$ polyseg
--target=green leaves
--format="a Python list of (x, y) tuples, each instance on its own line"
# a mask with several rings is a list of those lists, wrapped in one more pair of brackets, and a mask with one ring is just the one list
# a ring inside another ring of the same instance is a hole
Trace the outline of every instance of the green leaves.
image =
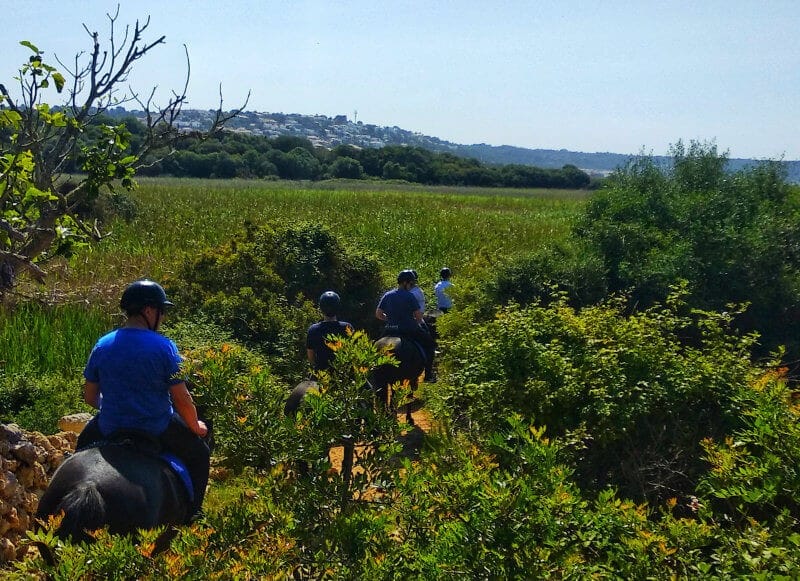
[(30, 48), (36, 55), (40, 54), (40, 50), (33, 44), (29, 41), (25, 40), (19, 42), (19, 44), (26, 47)]

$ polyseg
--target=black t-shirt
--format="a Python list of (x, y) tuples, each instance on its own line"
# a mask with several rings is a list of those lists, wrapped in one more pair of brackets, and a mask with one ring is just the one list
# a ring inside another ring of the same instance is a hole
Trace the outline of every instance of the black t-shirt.
[(314, 351), (315, 355), (315, 362), (313, 366), (315, 370), (325, 370), (329, 368), (331, 362), (335, 355), (333, 351), (326, 345), (326, 338), (330, 335), (346, 336), (347, 329), (353, 330), (352, 324), (344, 321), (322, 321), (312, 325), (308, 330), (307, 336), (306, 347)]

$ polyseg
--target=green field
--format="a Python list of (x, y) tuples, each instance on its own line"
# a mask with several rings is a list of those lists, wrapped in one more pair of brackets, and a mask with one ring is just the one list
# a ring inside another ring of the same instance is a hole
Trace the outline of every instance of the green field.
[(116, 222), (111, 228), (111, 235), (89, 252), (77, 258), (61, 279), (66, 288), (97, 296), (105, 285), (117, 286), (133, 278), (146, 275), (158, 279), (171, 272), (184, 256), (226, 242), (249, 221), (259, 224), (271, 221), (314, 221), (328, 226), (338, 238), (359, 244), (378, 257), (386, 274), (405, 268), (418, 269), (424, 280), (433, 281), (441, 266), (449, 265), (457, 276), (466, 272), (475, 272), (519, 252), (551, 243), (565, 236), (587, 192), (583, 191), (554, 191), (476, 190), (389, 185), (368, 187), (362, 184), (305, 184), (239, 181), (143, 179), (132, 196), (140, 203), (140, 214), (133, 223)]

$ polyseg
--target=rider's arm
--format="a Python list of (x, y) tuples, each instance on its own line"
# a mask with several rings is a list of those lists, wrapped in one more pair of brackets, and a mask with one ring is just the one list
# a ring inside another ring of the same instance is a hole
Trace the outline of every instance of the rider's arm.
[(177, 412), (194, 434), (203, 437), (207, 434), (207, 428), (206, 424), (198, 419), (197, 411), (185, 382), (181, 382), (170, 386), (170, 393), (172, 397), (173, 404)]
[(307, 351), (307, 356), (309, 363), (313, 366), (315, 362), (315, 351), (312, 349), (308, 348)]
[(418, 323), (422, 323), (423, 321), (423, 314), (421, 310), (417, 309), (413, 314), (414, 318)]
[(386, 321), (388, 317), (386, 313), (380, 308), (377, 308), (375, 313), (376, 317), (377, 318), (382, 321)]
[(100, 395), (100, 388), (99, 383), (86, 380), (84, 386), (84, 401), (89, 405), (94, 408), (99, 409)]

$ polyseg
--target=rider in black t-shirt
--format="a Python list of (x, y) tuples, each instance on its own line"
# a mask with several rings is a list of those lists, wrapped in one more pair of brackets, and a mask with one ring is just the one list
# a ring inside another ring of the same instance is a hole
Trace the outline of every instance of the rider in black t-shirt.
[(341, 301), (339, 295), (332, 291), (326, 291), (320, 296), (319, 307), (323, 314), (323, 320), (310, 326), (308, 330), (306, 343), (308, 360), (314, 371), (328, 370), (335, 355), (327, 344), (329, 335), (345, 336), (348, 331), (352, 333), (353, 328), (350, 323), (338, 320), (338, 313)]

